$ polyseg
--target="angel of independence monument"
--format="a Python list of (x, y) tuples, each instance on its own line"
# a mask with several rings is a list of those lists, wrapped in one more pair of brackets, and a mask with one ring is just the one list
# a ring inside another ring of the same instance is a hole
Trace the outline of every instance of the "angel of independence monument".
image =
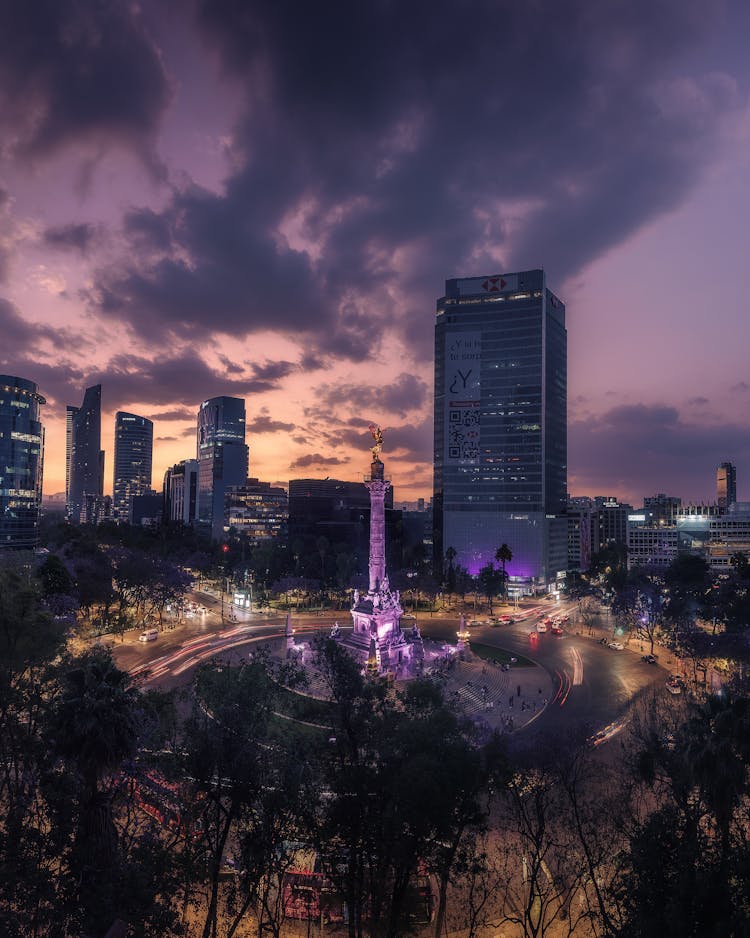
[(380, 458), (383, 444), (383, 435), (380, 429), (371, 425), (370, 429), (375, 443), (371, 451), (373, 456), (369, 476), (364, 482), (370, 493), (369, 590), (362, 596), (358, 590), (354, 591), (351, 613), (353, 624), (351, 634), (338, 633), (337, 637), (341, 644), (366, 667), (369, 673), (390, 673), (397, 677), (405, 677), (421, 672), (424, 659), (424, 650), (421, 636), (416, 625), (406, 634), (401, 629), (400, 620), (403, 613), (398, 590), (391, 591), (386, 569), (385, 509), (384, 504), (386, 494), (391, 484), (384, 476), (384, 465)]

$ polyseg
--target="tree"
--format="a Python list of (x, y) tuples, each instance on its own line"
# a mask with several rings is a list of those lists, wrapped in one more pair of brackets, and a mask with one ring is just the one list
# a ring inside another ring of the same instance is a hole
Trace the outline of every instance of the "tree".
[[(622, 909), (623, 921), (616, 934), (625, 938), (671, 938), (698, 934), (713, 938), (747, 935), (747, 909), (750, 898), (749, 864), (750, 860), (746, 837), (750, 745), (749, 700), (722, 695), (700, 705), (681, 699), (667, 707), (655, 697), (642, 705), (633, 722), (633, 745), (630, 760), (636, 783), (630, 799), (634, 807), (626, 849), (620, 853), (621, 870), (612, 896)], [(644, 815), (644, 802), (653, 806)]]
[(491, 561), (480, 569), (478, 580), (484, 594), (487, 598), (489, 606), (489, 613), (492, 614), (493, 610), (493, 600), (502, 587), (502, 573), (496, 569)]
[[(309, 762), (299, 747), (285, 751), (275, 744), (268, 729), (280, 682), (289, 677), (282, 671), (276, 672), (266, 654), (257, 651), (240, 669), (213, 665), (202, 666), (197, 676), (193, 711), (185, 724), (182, 744), (184, 773), (193, 778), (202, 809), (203, 872), (208, 882), (208, 898), (202, 932), (204, 938), (216, 935), (219, 920), (229, 918), (228, 935), (233, 935), (253, 904), (261, 898), (264, 870), (271, 868), (283, 840), (296, 838), (289, 825), (296, 815), (296, 806), (307, 791), (299, 781)], [(220, 876), (230, 849), (238, 848), (247, 865), (230, 894), (220, 891)]]
[(739, 551), (733, 553), (730, 557), (730, 564), (739, 580), (746, 580), (750, 579), (750, 562), (746, 553)]
[(55, 554), (49, 554), (36, 572), (40, 581), (45, 598), (55, 595), (65, 594), (70, 595), (73, 590), (73, 579), (63, 561)]
[(325, 562), (330, 546), (328, 539), (324, 536), (319, 536), (316, 540), (316, 548), (320, 557), (321, 565), (321, 585), (324, 586), (326, 577), (325, 576)]
[(445, 583), (448, 594), (451, 595), (456, 591), (456, 573), (453, 562), (457, 554), (456, 549), (449, 545), (445, 552), (445, 557), (447, 564), (447, 568), (445, 571)]
[(465, 601), (466, 594), (472, 590), (476, 589), (476, 582), (474, 578), (465, 567), (457, 564), (455, 568), (456, 590), (463, 604)]
[(506, 564), (512, 562), (513, 554), (509, 546), (504, 542), (497, 550), (494, 559), (502, 564), (502, 578), (503, 594), (507, 600), (507, 583)]
[(702, 557), (691, 554), (679, 554), (665, 572), (664, 580), (667, 593), (667, 599), (664, 606), (665, 617), (671, 621), (677, 629), (691, 627), (697, 616), (701, 614), (706, 605), (710, 583), (708, 562)]
[(60, 667), (61, 691), (50, 712), (48, 731), (54, 753), (73, 767), (79, 783), (75, 837), (71, 863), (78, 880), (78, 903), (88, 917), (99, 920), (103, 912), (112, 915), (113, 888), (118, 878), (120, 860), (117, 829), (114, 823), (111, 792), (105, 783), (136, 750), (143, 723), (143, 712), (139, 704), (139, 695), (129, 675), (116, 667), (108, 650), (99, 645), (79, 657), (64, 661)]
[(438, 685), (416, 679), (394, 698), (384, 682), (364, 680), (355, 662), (335, 642), (323, 641), (318, 647), (319, 664), (331, 690), (334, 702), (332, 742), (319, 751), (320, 788), (328, 792), (311, 821), (314, 841), (330, 878), (344, 897), (350, 913), (349, 932), (351, 938), (361, 935), (367, 920), (371, 934), (391, 938), (404, 932), (403, 916), (408, 893), (422, 863), (434, 871), (440, 883), (439, 919), (445, 911), (445, 892), (459, 847), (471, 826), (479, 824), (483, 816), (480, 796), (487, 773), (461, 719), (444, 703)]

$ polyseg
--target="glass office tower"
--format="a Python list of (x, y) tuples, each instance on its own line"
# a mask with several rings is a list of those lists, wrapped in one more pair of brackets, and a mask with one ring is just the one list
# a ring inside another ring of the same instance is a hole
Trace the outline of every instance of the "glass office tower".
[(42, 491), (44, 432), (40, 419), (40, 405), (47, 403), (34, 382), (15, 376), (0, 375), (0, 549), (34, 549), (37, 545)]
[(506, 543), (514, 555), (506, 570), (518, 592), (546, 588), (567, 565), (566, 489), (567, 485), (567, 342), (564, 305), (547, 287), (543, 269), (503, 275), (447, 280), (445, 296), (438, 300), (435, 339), (434, 481), (436, 562), (440, 570), (445, 550), (451, 547), (456, 551), (455, 561), (474, 574), (494, 558), (499, 545)]
[(115, 419), (113, 503), (113, 514), (115, 519), (122, 522), (131, 521), (130, 514), (131, 496), (147, 494), (151, 489), (153, 438), (153, 424), (151, 420), (141, 416), (125, 412), (117, 412)]
[(221, 396), (204, 401), (200, 406), (198, 414), (197, 452), (198, 466), (198, 519), (201, 524), (210, 526), (211, 538), (219, 541), (224, 533), (224, 512), (226, 488), (230, 486), (242, 485), (246, 482), (248, 473), (248, 448), (245, 442), (245, 403), (243, 399)]
[(70, 449), (68, 495), (67, 513), (69, 519), (75, 523), (86, 522), (86, 513), (87, 496), (103, 496), (104, 453), (101, 449), (101, 385), (96, 385), (86, 389), (83, 401), (79, 408), (68, 407), (68, 413), (70, 424)]
[(81, 408), (74, 405), (66, 405), (66, 476), (65, 491), (66, 517), (70, 518), (70, 489), (72, 466), (73, 442), (73, 433), (76, 416)]
[(736, 503), (736, 468), (731, 462), (722, 462), (717, 470), (717, 502), (720, 508), (727, 509), (732, 505)]

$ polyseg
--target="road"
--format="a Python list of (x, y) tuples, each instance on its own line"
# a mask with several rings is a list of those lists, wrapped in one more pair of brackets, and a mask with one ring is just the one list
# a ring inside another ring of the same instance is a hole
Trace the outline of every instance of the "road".
[[(554, 691), (544, 712), (527, 732), (558, 734), (580, 725), (593, 733), (622, 718), (632, 700), (648, 686), (665, 682), (664, 669), (641, 662), (642, 647), (636, 642), (623, 651), (610, 649), (597, 640), (608, 633), (601, 629), (592, 636), (575, 633), (583, 627), (572, 623), (562, 637), (545, 632), (532, 641), (529, 636), (541, 615), (568, 613), (575, 624), (576, 603), (527, 602), (517, 611), (501, 608), (517, 618), (511, 626), (471, 625), (471, 642), (495, 646), (531, 659), (549, 674)], [(227, 622), (230, 607), (225, 602), (225, 621), (221, 621), (219, 599), (200, 592), (192, 597), (210, 610), (205, 614), (188, 620), (177, 628), (163, 630), (156, 642), (138, 643), (137, 633), (129, 633), (124, 642), (115, 644), (114, 653), (119, 666), (144, 676), (148, 684), (169, 689), (186, 684), (199, 662), (216, 657), (229, 662), (247, 654), (250, 644), (284, 635), (285, 613), (248, 613), (231, 610), (239, 621)], [(420, 614), (419, 623), (424, 636), (454, 642), (458, 623), (456, 614), (440, 613), (434, 615)], [(336, 619), (344, 626), (349, 616), (344, 612), (293, 616), (295, 634), (328, 629)]]

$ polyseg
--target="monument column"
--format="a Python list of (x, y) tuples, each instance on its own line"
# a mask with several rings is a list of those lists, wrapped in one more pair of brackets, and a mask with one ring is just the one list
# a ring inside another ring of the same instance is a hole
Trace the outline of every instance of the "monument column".
[(370, 479), (364, 482), (370, 493), (370, 506), (371, 510), (370, 521), (369, 580), (369, 594), (375, 593), (383, 588), (386, 571), (385, 552), (385, 513), (384, 502), (385, 496), (390, 486), (390, 482), (384, 479), (384, 465), (377, 457), (372, 461)]

